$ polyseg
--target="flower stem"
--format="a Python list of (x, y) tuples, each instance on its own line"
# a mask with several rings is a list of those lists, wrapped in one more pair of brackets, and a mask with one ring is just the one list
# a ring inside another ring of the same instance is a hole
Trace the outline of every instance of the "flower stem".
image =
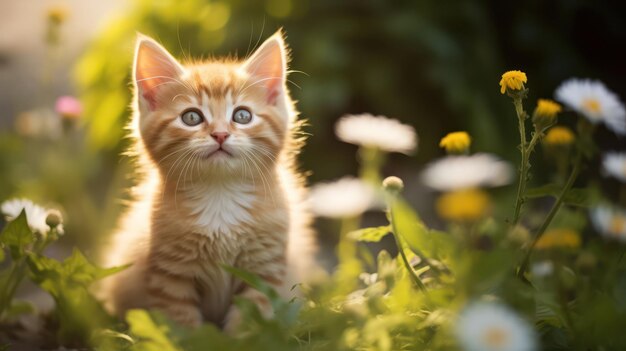
[(526, 135), (525, 126), (526, 114), (523, 109), (521, 97), (514, 97), (513, 101), (516, 111), (518, 117), (520, 137), (520, 142), (521, 162), (519, 172), (519, 180), (514, 213), (512, 223), (514, 225), (518, 223), (520, 217), (521, 209), (523, 204), (529, 166), (529, 149), (526, 145)]
[(582, 156), (579, 152), (574, 162), (574, 167), (566, 183), (562, 189), (556, 200), (542, 224), (537, 231), (530, 245), (527, 250), (521, 265), (517, 273), (517, 277), (523, 278), (525, 273), (528, 268), (529, 263), (532, 252), (535, 246), (546, 230), (560, 208), (564, 200), (565, 195), (569, 192), (580, 172), (582, 164)]

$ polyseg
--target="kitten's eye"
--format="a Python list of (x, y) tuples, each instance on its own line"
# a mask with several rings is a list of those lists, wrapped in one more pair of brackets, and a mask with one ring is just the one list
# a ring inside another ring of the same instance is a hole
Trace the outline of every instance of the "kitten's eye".
[(200, 111), (195, 109), (190, 109), (192, 110), (188, 110), (182, 114), (181, 119), (186, 125), (191, 126), (196, 126), (200, 124), (204, 119), (201, 112)]
[(240, 107), (233, 112), (233, 115), (232, 120), (236, 123), (243, 124), (247, 124), (251, 122), (252, 116), (251, 112), (246, 108)]

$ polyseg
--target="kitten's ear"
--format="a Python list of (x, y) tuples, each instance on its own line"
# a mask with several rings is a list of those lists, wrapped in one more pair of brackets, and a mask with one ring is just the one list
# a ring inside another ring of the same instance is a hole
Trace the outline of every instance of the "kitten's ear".
[(284, 84), (286, 79), (287, 63), (288, 58), (286, 46), (284, 42), (282, 30), (279, 30), (262, 44), (248, 60), (244, 63), (243, 67), (246, 72), (257, 79), (259, 83), (267, 89), (267, 102), (272, 105), (276, 103), (277, 98), (284, 92)]
[(148, 103), (150, 111), (154, 109), (156, 104), (156, 94), (159, 87), (169, 82), (174, 82), (178, 80), (184, 72), (184, 68), (178, 63), (174, 57), (170, 54), (159, 44), (154, 40), (146, 36), (139, 34), (137, 41), (134, 61), (133, 72), (135, 83), (138, 90), (140, 104), (143, 103)]

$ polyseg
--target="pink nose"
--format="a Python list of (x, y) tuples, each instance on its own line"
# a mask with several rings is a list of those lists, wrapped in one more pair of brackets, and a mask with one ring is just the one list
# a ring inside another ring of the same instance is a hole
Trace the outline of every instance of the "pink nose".
[(210, 135), (221, 145), (222, 145), (230, 135), (228, 132), (214, 132)]

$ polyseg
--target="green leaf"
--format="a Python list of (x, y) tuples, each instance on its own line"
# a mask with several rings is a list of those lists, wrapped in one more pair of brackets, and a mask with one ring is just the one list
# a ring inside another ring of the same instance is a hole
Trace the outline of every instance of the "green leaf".
[(385, 236), (391, 232), (390, 226), (382, 226), (376, 227), (366, 228), (354, 231), (347, 234), (349, 238), (354, 240), (366, 242), (378, 242)]
[(453, 249), (454, 241), (450, 235), (446, 233), (428, 229), (423, 223), (414, 210), (402, 199), (396, 199), (393, 203), (391, 214), (397, 234), (401, 236), (411, 249), (427, 258), (433, 258), (441, 260), (449, 256)]
[(226, 265), (222, 265), (222, 268), (234, 276), (240, 279), (253, 288), (259, 291), (268, 297), (272, 301), (278, 300), (279, 296), (277, 292), (257, 275), (250, 272)]
[[(593, 189), (581, 188), (573, 188), (568, 191), (563, 198), (563, 202), (572, 206), (589, 207), (594, 197), (594, 193)], [(536, 198), (550, 196), (555, 198), (559, 196), (562, 190), (562, 187), (556, 184), (548, 184), (543, 186), (530, 189), (526, 191), (526, 197), (531, 198)]]
[(552, 196), (554, 197), (558, 195), (561, 190), (560, 186), (556, 184), (547, 184), (542, 186), (529, 189), (527, 189), (526, 193), (526, 197), (531, 198), (535, 198), (547, 196)]
[(5, 312), (4, 318), (11, 319), (19, 316), (25, 314), (35, 314), (36, 310), (35, 306), (31, 302), (20, 300), (16, 300), (14, 299), (9, 307)]
[(28, 245), (34, 241), (34, 236), (28, 225), (25, 211), (23, 209), (18, 217), (8, 223), (0, 235), (0, 242), (10, 247), (13, 258), (21, 257), (27, 245)]
[(133, 346), (132, 350), (151, 351), (172, 351), (183, 350), (176, 346), (174, 342), (169, 339), (168, 333), (170, 330), (167, 325), (157, 323), (147, 311), (135, 309), (128, 312), (126, 316), (126, 320), (129, 325), (131, 334), (138, 340)]

